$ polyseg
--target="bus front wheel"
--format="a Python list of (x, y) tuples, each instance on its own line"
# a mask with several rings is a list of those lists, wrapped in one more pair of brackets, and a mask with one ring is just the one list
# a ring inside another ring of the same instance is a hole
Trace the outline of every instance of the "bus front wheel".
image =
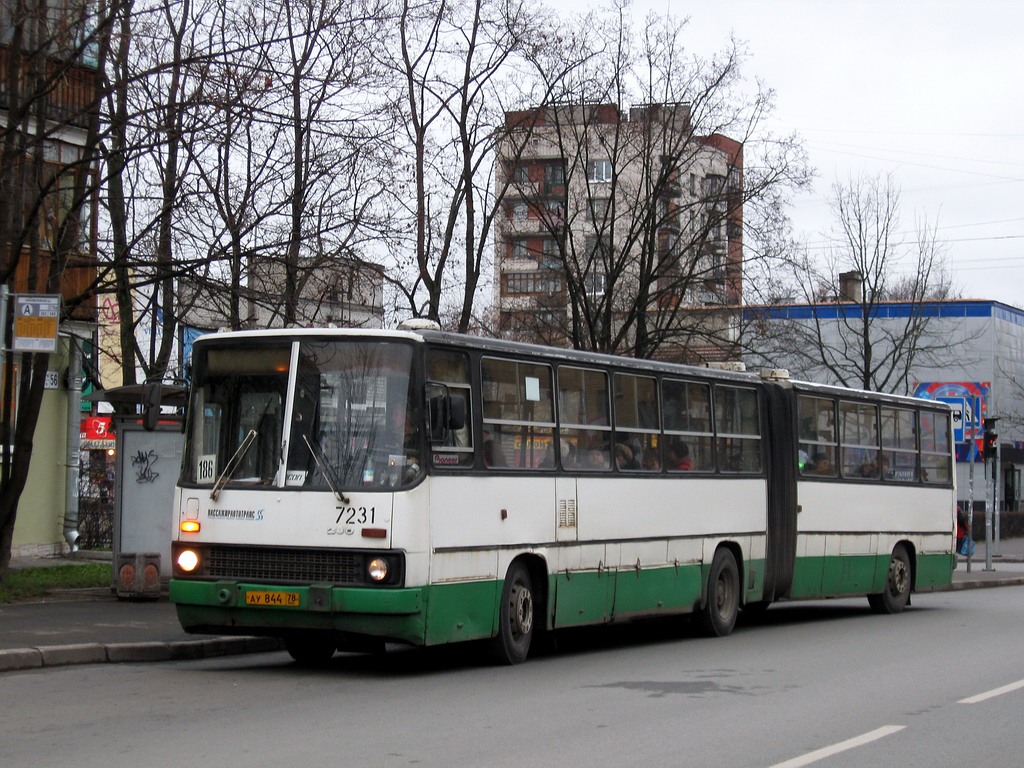
[(886, 614), (897, 614), (903, 611), (909, 601), (911, 588), (912, 574), (910, 557), (904, 545), (898, 544), (894, 549), (889, 563), (884, 592), (868, 595), (869, 604), (875, 612)]
[(739, 592), (740, 588), (739, 571), (735, 557), (729, 549), (721, 548), (716, 551), (708, 577), (707, 595), (703, 609), (698, 614), (698, 620), (701, 628), (707, 635), (720, 637), (730, 634), (736, 624), (739, 608)]
[(523, 563), (516, 562), (511, 565), (504, 581), (499, 609), (499, 623), (497, 635), (492, 639), (492, 652), (496, 661), (503, 664), (519, 664), (526, 660), (533, 636), (534, 614), (534, 598), (530, 573)]

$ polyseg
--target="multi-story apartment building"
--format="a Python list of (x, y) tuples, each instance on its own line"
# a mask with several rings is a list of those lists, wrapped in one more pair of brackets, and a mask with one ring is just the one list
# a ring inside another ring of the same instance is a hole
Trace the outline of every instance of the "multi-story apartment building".
[(640, 106), (623, 113), (613, 104), (548, 107), (506, 114), (506, 134), (499, 150), (496, 192), (503, 201), (501, 218), (496, 227), (495, 298), (502, 334), (518, 338), (677, 359), (714, 360), (726, 358), (734, 323), (722, 323), (722, 312), (706, 313), (705, 307), (739, 306), (742, 295), (742, 145), (722, 135), (695, 136), (688, 104)]

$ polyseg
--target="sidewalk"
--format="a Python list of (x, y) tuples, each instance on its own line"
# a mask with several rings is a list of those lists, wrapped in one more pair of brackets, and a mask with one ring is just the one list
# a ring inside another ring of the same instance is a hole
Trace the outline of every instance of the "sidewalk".
[[(23, 669), (101, 662), (147, 662), (206, 658), (234, 654), (278, 651), (284, 644), (273, 638), (236, 637), (217, 637), (187, 634), (181, 629), (173, 606), (165, 596), (156, 601), (140, 602), (118, 600), (109, 589), (71, 590), (32, 602), (0, 605), (0, 672)], [(1000, 557), (993, 557), (993, 570), (985, 571), (985, 543), (978, 543), (969, 573), (965, 558), (961, 558), (953, 575), (951, 590), (1024, 585), (1024, 538), (1001, 541)], [(76, 562), (62, 557), (30, 560), (12, 559), (12, 567), (59, 565)]]

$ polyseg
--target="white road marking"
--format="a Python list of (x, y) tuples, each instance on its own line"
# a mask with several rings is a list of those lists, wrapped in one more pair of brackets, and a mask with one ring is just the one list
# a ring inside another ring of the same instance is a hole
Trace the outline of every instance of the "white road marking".
[(993, 698), (1024, 688), (1024, 679), (1016, 682), (982, 693), (961, 700), (957, 703), (966, 704), (975, 704)]
[(903, 730), (906, 726), (889, 725), (853, 738), (774, 765), (769, 768), (799, 768), (852, 749), (860, 747)]

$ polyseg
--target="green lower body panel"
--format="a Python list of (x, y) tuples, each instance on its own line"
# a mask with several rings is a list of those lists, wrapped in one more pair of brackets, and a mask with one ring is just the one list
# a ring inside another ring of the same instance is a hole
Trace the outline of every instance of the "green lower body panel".
[[(561, 572), (552, 576), (549, 593), (554, 597), (553, 626), (557, 628), (587, 625), (640, 617), (691, 612), (699, 606), (702, 598), (702, 585), (706, 580), (709, 568), (700, 564), (687, 564), (662, 567), (595, 571)], [(763, 562), (746, 564), (743, 589), (747, 600), (760, 600), (763, 593)]]
[(433, 586), (429, 588), (430, 598), (427, 602), (427, 611), (425, 644), (431, 645), (492, 637), (497, 627), (497, 614), (503, 581), (477, 581)]
[(917, 591), (928, 591), (948, 586), (952, 579), (952, 574), (956, 564), (955, 554), (950, 553), (921, 556), (918, 558), (915, 587)]
[[(793, 584), (788, 597), (792, 599), (811, 599), (815, 598), (862, 595), (880, 593), (884, 590), (888, 574), (890, 555), (886, 554), (868, 555), (798, 558), (795, 565)], [(931, 590), (950, 584), (954, 555), (947, 553), (940, 554), (917, 556), (915, 566), (915, 591)]]

